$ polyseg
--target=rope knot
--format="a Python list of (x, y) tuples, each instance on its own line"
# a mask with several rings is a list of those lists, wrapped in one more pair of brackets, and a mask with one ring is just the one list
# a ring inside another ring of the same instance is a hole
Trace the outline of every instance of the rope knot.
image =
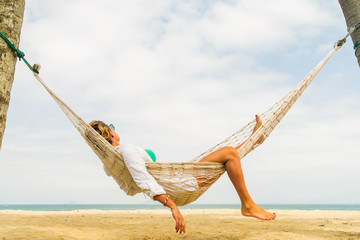
[(16, 52), (16, 54), (20, 61), (21, 61), (21, 60), (25, 55), (26, 54), (18, 49), (14, 52)]
[(342, 47), (342, 45), (346, 42), (346, 38), (342, 38), (344, 39), (339, 40), (335, 43), (335, 47)]

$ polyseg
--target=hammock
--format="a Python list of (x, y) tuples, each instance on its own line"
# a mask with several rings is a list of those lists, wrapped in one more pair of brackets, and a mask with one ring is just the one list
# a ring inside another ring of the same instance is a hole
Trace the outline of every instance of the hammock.
[[(203, 194), (225, 171), (225, 166), (220, 163), (198, 162), (205, 156), (223, 147), (228, 146), (236, 147), (245, 142), (238, 150), (240, 158), (244, 157), (258, 146), (258, 141), (262, 135), (266, 139), (300, 96), (334, 53), (342, 46), (343, 42), (339, 41), (320, 63), (291, 91), (284, 97), (261, 115), (263, 125), (251, 136), (256, 121), (254, 120), (212, 148), (198, 156), (189, 162), (174, 162), (170, 163), (146, 162), (146, 166), (148, 171), (165, 190), (166, 192), (179, 207), (193, 202)], [(142, 191), (136, 184), (126, 166), (120, 153), (81, 118), (49, 89), (40, 77), (38, 73), (34, 73), (35, 77), (43, 86), (53, 98), (60, 107), (94, 152), (102, 162), (108, 175), (112, 176), (122, 190), (128, 195), (132, 196)], [(199, 181), (199, 187), (189, 189), (190, 182), (195, 178)]]

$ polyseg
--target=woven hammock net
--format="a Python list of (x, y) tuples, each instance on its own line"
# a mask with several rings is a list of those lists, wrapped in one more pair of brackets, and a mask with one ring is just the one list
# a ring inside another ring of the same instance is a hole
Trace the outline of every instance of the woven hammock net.
[[(188, 162), (173, 162), (169, 163), (151, 162), (146, 162), (146, 166), (148, 171), (165, 190), (170, 197), (179, 207), (190, 203), (197, 199), (225, 172), (225, 166), (220, 163), (199, 162), (202, 158), (211, 153), (226, 146), (236, 147), (243, 143), (245, 143), (237, 150), (241, 159), (258, 146), (258, 141), (262, 135), (266, 139), (307, 87), (330, 58), (342, 45), (336, 45), (321, 62), (291, 91), (284, 97), (261, 115), (263, 123), (261, 127), (252, 135), (253, 129), (256, 123), (254, 120), (215, 146)], [(56, 96), (52, 90), (47, 87), (38, 74), (34, 74), (36, 78), (43, 86), (53, 98), (94, 152), (103, 163), (108, 175), (112, 176), (122, 190), (128, 195), (132, 196), (142, 191), (136, 184), (126, 166), (120, 153), (83, 120), (69, 107), (60, 99)], [(188, 177), (191, 176), (197, 179), (199, 187), (190, 191), (186, 186), (191, 178)]]

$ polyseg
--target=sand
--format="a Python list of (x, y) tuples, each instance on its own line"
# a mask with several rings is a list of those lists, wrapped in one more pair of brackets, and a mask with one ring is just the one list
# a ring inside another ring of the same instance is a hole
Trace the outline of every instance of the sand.
[(214, 239), (218, 240), (227, 239), (253, 239), (270, 240), (282, 239), (291, 240), (342, 239), (351, 240), (360, 239), (360, 211), (320, 211), (274, 210), (277, 214), (276, 220), (266, 222), (251, 218), (241, 216), (240, 211), (231, 209), (202, 210), (196, 209), (182, 210), (187, 226), (186, 233), (182, 235), (176, 234), (174, 230), (174, 223), (169, 210), (113, 210), (109, 211), (95, 210), (84, 210), (52, 212), (11, 210), (0, 210), (0, 240), (25, 239), (32, 239), (41, 240), (45, 239), (58, 240), (82, 239), (86, 240), (97, 239), (107, 240), (114, 239), (144, 239)]

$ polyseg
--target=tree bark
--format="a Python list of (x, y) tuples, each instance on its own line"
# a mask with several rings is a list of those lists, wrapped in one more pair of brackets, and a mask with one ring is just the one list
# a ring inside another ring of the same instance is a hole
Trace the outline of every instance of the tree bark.
[[(347, 26), (350, 27), (359, 22), (360, 20), (360, 1), (358, 0), (339, 0), (339, 4), (340, 4), (344, 14)], [(360, 43), (360, 28), (357, 28), (351, 35), (353, 42), (353, 43), (358, 42)], [(356, 55), (359, 66), (360, 68), (360, 48), (357, 49)]]
[[(16, 54), (10, 49), (5, 41), (0, 37), (0, 150), (2, 145), (2, 141), (5, 129), (8, 108), (9, 106), (10, 97), (12, 85), (14, 79), (15, 65), (17, 61)], [(25, 0), (0, 0), (0, 30), (18, 49), (20, 38), (20, 34), (23, 20), (23, 16), (25, 4)]]

